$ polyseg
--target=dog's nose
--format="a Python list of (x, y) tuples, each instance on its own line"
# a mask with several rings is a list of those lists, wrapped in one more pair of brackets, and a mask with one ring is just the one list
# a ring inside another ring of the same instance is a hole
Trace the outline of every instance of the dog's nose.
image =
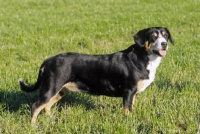
[(166, 49), (167, 47), (167, 42), (162, 42), (161, 44), (163, 49)]

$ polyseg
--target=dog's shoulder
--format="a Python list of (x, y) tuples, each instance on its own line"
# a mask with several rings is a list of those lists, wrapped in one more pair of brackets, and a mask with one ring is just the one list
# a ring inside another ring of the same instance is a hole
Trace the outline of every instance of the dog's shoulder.
[(135, 44), (132, 45), (126, 49), (119, 52), (123, 54), (122, 55), (129, 58), (133, 63), (134, 64), (138, 65), (143, 64), (147, 66), (147, 65), (149, 61), (148, 54), (144, 49), (145, 48), (142, 48)]

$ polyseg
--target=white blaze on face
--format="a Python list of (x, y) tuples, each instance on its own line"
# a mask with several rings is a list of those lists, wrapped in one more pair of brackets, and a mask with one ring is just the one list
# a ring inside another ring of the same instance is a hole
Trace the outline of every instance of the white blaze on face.
[[(158, 50), (162, 49), (162, 47), (161, 43), (165, 42), (166, 44), (167, 42), (167, 41), (160, 32), (159, 30), (158, 39), (157, 37), (157, 42)], [(168, 45), (166, 49), (167, 51), (168, 47)]]
[[(156, 36), (158, 36), (154, 45), (153, 44), (153, 48), (152, 46), (151, 49), (152, 53), (154, 51), (158, 51), (156, 52), (160, 54), (158, 55), (161, 55), (163, 58), (166, 54), (166, 50), (168, 49), (168, 44), (164, 50), (162, 44), (163, 43), (167, 43), (167, 41), (165, 37), (164, 39), (164, 35), (161, 34), (161, 31), (158, 31), (158, 35)], [(163, 34), (165, 34), (164, 31)]]

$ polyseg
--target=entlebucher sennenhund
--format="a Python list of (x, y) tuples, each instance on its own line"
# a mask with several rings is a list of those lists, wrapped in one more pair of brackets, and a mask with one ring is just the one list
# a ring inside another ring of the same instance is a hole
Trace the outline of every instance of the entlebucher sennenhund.
[(56, 55), (45, 60), (41, 65), (36, 83), (30, 86), (24, 84), (23, 79), (19, 79), (20, 86), (23, 91), (30, 92), (40, 89), (39, 99), (32, 105), (31, 114), (31, 124), (35, 123), (38, 115), (43, 108), (49, 116), (50, 112), (50, 109), (54, 103), (58, 101), (70, 91), (74, 91), (88, 93), (94, 95), (103, 95), (113, 97), (123, 97), (123, 107), (126, 113), (132, 110), (132, 105), (134, 102), (137, 93), (144, 91), (153, 81), (156, 73), (156, 70), (160, 63), (162, 58), (166, 55), (168, 48), (168, 41), (170, 41), (173, 45), (174, 43), (173, 39), (168, 29), (163, 27), (150, 27), (152, 28), (143, 29), (133, 36), (135, 44), (131, 46), (124, 50), (110, 54), (102, 55), (92, 55), (76, 53), (69, 52)]

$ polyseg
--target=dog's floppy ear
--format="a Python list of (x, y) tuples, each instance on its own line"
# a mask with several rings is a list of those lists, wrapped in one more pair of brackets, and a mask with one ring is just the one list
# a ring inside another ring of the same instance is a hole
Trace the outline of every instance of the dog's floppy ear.
[(146, 34), (149, 30), (149, 27), (148, 29), (144, 29), (139, 31), (138, 33), (133, 36), (135, 43), (142, 47), (144, 47), (145, 43), (145, 40)]
[(170, 41), (172, 45), (174, 45), (174, 41), (173, 38), (170, 33), (168, 29), (166, 27), (165, 29), (167, 32), (169, 41)]

